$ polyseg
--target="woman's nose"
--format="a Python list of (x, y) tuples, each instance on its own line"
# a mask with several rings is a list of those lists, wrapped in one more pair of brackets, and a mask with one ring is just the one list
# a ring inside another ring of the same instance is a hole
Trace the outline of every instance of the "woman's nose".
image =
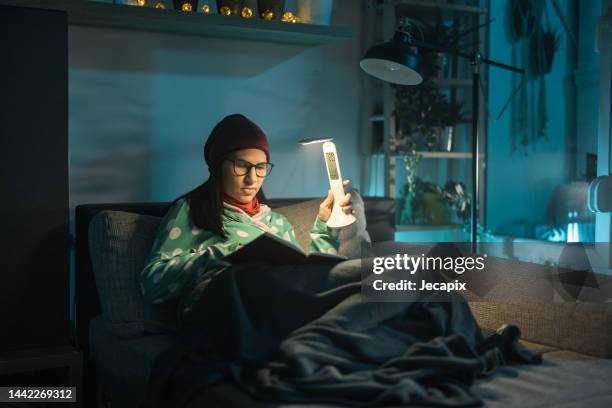
[(255, 167), (251, 167), (245, 176), (245, 181), (250, 184), (255, 182), (257, 180), (257, 176)]

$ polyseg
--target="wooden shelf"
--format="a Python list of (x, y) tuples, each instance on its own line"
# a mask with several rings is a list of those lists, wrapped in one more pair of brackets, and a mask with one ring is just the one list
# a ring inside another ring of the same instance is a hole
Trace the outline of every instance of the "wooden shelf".
[[(425, 159), (472, 159), (472, 152), (456, 152), (434, 151), (417, 151), (417, 154), (421, 155)], [(397, 158), (404, 156), (402, 155), (396, 154), (391, 157)], [(481, 159), (485, 155), (480, 155)]]
[(447, 88), (472, 87), (472, 79), (457, 79), (439, 78), (435, 78), (431, 80), (435, 85), (441, 88)]
[(459, 230), (463, 228), (463, 225), (459, 224), (437, 225), (427, 225), (405, 224), (396, 225), (396, 231), (400, 232), (403, 231), (430, 231), (451, 230)]
[(142, 31), (167, 33), (194, 36), (210, 37), (302, 45), (320, 45), (342, 41), (353, 38), (353, 32), (350, 28), (315, 25), (311, 24), (296, 24), (262, 20), (258, 18), (246, 19), (239, 17), (227, 17), (215, 14), (185, 13), (180, 11), (110, 4), (81, 0), (0, 0), (0, 5), (6, 5), (67, 11), (69, 24), (87, 26), (124, 29)]
[(392, 0), (392, 4), (394, 4), (399, 8), (403, 8), (407, 11), (424, 12), (429, 12), (437, 10), (458, 14), (485, 14), (488, 12), (486, 8), (454, 4), (450, 4), (445, 0)]
[(434, 151), (419, 151), (418, 154), (422, 155), (423, 158), (440, 159), (446, 158), (447, 159), (472, 159), (472, 153), (468, 152), (456, 152)]

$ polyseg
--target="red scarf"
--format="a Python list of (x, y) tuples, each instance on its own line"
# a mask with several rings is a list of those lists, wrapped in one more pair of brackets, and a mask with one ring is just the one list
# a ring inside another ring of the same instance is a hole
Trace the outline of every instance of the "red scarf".
[(253, 216), (259, 212), (260, 208), (260, 204), (256, 196), (248, 203), (242, 203), (227, 195), (228, 194), (223, 194), (223, 200), (228, 203), (239, 208), (249, 215), (249, 216)]

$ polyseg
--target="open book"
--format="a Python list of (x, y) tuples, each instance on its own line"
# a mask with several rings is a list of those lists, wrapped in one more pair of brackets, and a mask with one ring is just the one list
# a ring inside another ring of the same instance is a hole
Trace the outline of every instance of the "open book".
[(259, 261), (268, 262), (274, 264), (318, 263), (335, 262), (346, 260), (347, 258), (342, 256), (322, 253), (315, 253), (307, 254), (297, 247), (273, 234), (266, 232), (231, 254), (223, 258), (232, 263), (258, 262)]

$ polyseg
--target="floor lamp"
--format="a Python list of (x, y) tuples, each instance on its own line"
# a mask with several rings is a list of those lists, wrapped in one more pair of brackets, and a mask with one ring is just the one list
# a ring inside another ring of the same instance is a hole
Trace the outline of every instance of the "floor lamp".
[(473, 196), (471, 202), (471, 235), (472, 249), (474, 249), (477, 241), (479, 183), (479, 154), (478, 131), (480, 66), (484, 63), (495, 66), (513, 72), (525, 74), (523, 69), (518, 68), (484, 58), (480, 52), (466, 53), (443, 47), (414, 39), (410, 31), (397, 30), (390, 41), (381, 44), (375, 45), (368, 50), (360, 61), (361, 68), (367, 73), (386, 82), (402, 85), (419, 85), (422, 81), (422, 77), (417, 70), (419, 50), (442, 52), (468, 59), (472, 68), (472, 110), (472, 192)]

